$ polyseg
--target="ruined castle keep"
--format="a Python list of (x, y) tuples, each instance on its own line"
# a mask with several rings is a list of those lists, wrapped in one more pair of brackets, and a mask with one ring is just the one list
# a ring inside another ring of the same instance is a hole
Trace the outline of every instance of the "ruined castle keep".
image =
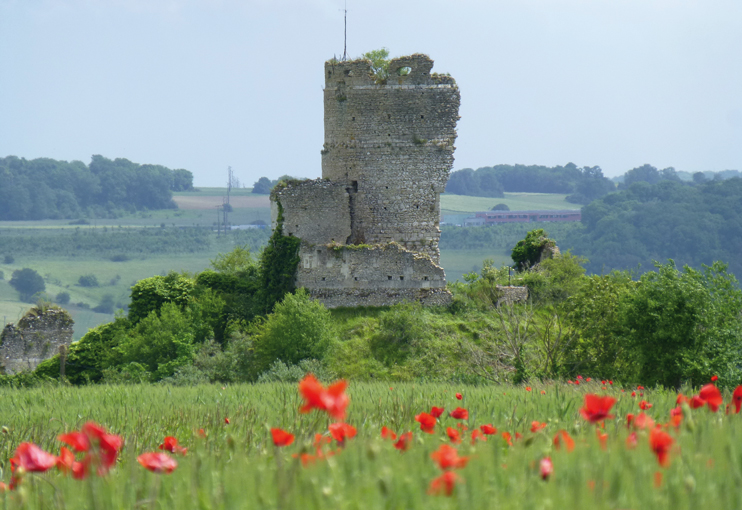
[(440, 212), (439, 195), (444, 191), (452, 165), (460, 96), (458, 88), (451, 77), (430, 73), (434, 63), (427, 55), (416, 54), (390, 61), (387, 79), (380, 82), (373, 74), (368, 59), (345, 62), (329, 61), (325, 63), (324, 114), (325, 143), (322, 152), (322, 179), (278, 185), (271, 195), (273, 227), (282, 222), (283, 234), (301, 239), (296, 286), (305, 288), (328, 307), (389, 305), (406, 300), (431, 305), (448, 303), (451, 295), (445, 288), (445, 273), (439, 264)]
[(67, 311), (56, 307), (41, 309), (35, 307), (30, 310), (15, 324), (11, 323), (7, 324), (0, 335), (0, 374), (10, 375), (24, 371), (33, 371), (39, 363), (55, 355), (61, 345), (68, 346), (72, 343), (74, 321)]

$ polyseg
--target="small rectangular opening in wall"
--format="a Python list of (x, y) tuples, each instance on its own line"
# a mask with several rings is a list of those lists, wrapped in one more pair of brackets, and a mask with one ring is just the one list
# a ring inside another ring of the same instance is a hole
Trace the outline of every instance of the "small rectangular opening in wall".
[(358, 277), (354, 277), (354, 280), (357, 281), (358, 281)]
[(388, 276), (388, 280), (392, 280), (392, 276)]
[(400, 280), (404, 280), (404, 276), (400, 276), (400, 278), (399, 276)]
[(326, 277), (322, 277), (321, 280), (324, 281), (326, 280)]
[(424, 119), (424, 115), (421, 115), (421, 119)]
[(355, 116), (353, 116), (352, 119), (352, 121), (355, 121)]
[(352, 185), (353, 189), (354, 192), (358, 192), (358, 181), (352, 181)]
[(322, 252), (321, 250), (317, 250), (317, 255), (320, 256), (321, 256)]
[(428, 276), (424, 276), (424, 281), (428, 281), (429, 279), (429, 277)]

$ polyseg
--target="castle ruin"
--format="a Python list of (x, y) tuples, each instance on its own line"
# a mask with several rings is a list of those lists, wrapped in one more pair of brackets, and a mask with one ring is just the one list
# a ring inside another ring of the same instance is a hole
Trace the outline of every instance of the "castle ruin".
[(452, 295), (445, 289), (445, 272), (439, 264), (440, 212), (440, 194), (444, 191), (452, 165), (460, 98), (458, 87), (451, 76), (432, 74), (433, 61), (426, 55), (417, 54), (391, 60), (387, 78), (381, 83), (373, 74), (369, 60), (325, 62), (324, 119), (325, 140), (322, 155), (322, 179), (278, 185), (271, 194), (273, 228), (282, 221), (283, 234), (301, 239), (296, 284), (329, 307), (348, 306), (385, 306), (408, 300), (430, 305), (448, 304)]

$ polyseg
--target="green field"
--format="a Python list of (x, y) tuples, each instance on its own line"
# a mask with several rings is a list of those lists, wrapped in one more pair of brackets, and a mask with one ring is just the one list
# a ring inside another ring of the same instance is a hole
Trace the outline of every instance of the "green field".
[[(685, 407), (681, 426), (666, 429), (673, 441), (666, 466), (661, 467), (649, 444), (650, 427), (636, 429), (636, 446), (626, 443), (632, 430), (626, 426), (628, 414), (640, 414), (638, 401), (643, 398), (654, 405), (645, 413), (660, 424), (668, 421), (677, 394), (661, 390), (646, 390), (634, 399), (617, 384), (603, 391), (597, 381), (577, 386), (564, 384), (534, 384), (532, 388), (508, 386), (465, 387), (434, 384), (363, 384), (350, 382), (347, 422), (357, 429), (357, 436), (347, 440), (344, 449), (335, 441), (321, 447), (322, 457), (302, 465), (301, 454), (316, 455), (314, 434), (328, 438), (329, 417), (317, 411), (300, 415), (301, 400), (295, 384), (177, 387), (161, 386), (132, 386), (46, 387), (34, 389), (0, 389), (0, 459), (3, 483), (10, 482), (9, 460), (20, 443), (30, 441), (57, 455), (62, 444), (56, 436), (79, 428), (90, 419), (125, 439), (117, 465), (104, 477), (90, 476), (80, 482), (53, 469), (44, 474), (26, 474), (17, 491), (0, 493), (1, 508), (200, 509), (507, 509), (730, 509), (742, 506), (740, 484), (742, 428), (739, 415)], [(469, 462), (452, 470), (457, 479), (450, 496), (429, 494), (431, 482), (443, 473), (430, 455), (448, 443), (447, 427), (464, 432), (462, 443), (452, 447)], [(141, 453), (154, 452), (165, 436), (175, 436), (188, 451), (171, 474), (153, 474), (135, 461)], [(603, 427), (590, 424), (578, 413), (587, 392), (613, 396), (617, 401)], [(414, 415), (429, 411), (433, 405), (446, 408), (431, 434), (422, 433)], [(398, 433), (410, 431), (414, 434), (407, 451), (395, 450), (393, 442), (379, 437), (383, 425)], [(274, 447), (269, 437), (273, 426), (297, 435), (294, 443), (283, 448)], [(574, 451), (553, 446), (553, 438), (562, 429), (575, 440)], [(471, 443), (470, 432), (485, 423), (495, 426), (497, 433)], [(468, 418), (460, 421), (447, 414), (458, 406), (468, 409)], [(549, 457), (554, 471), (544, 479), (540, 472), (541, 460)], [(532, 433), (533, 420), (545, 426)], [(503, 431), (512, 435), (511, 446), (502, 436)], [(596, 436), (604, 433), (604, 448)]]
[(440, 196), (441, 214), (448, 214), (477, 212), (490, 210), (496, 204), (505, 204), (512, 210), (559, 210), (580, 209), (580, 205), (567, 202), (564, 198), (568, 195), (556, 194), (530, 193), (505, 193), (505, 198), (493, 198), (446, 194)]

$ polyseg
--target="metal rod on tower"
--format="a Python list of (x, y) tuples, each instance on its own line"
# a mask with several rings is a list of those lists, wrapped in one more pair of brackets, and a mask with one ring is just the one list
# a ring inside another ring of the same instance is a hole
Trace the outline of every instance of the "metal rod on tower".
[(344, 4), (344, 51), (342, 61), (346, 61), (347, 57), (347, 0), (346, 0)]

